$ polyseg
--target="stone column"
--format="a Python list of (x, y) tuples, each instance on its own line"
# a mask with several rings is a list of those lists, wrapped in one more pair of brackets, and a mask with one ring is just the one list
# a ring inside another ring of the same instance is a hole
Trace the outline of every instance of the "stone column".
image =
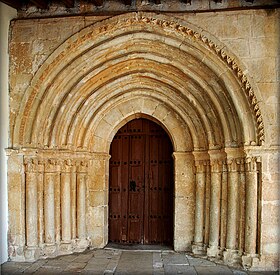
[(62, 163), (61, 170), (61, 230), (62, 240), (61, 249), (63, 252), (67, 252), (71, 251), (71, 167), (72, 165), (71, 160), (66, 160)]
[(56, 241), (55, 236), (55, 221), (56, 223), (55, 214), (55, 188), (57, 172), (57, 168), (56, 161), (52, 159), (48, 159), (50, 160), (47, 160), (45, 166), (44, 199), (44, 211), (45, 233), (45, 242), (46, 246), (45, 251), (48, 256), (54, 255), (56, 251), (55, 242)]
[(238, 159), (233, 158), (228, 160), (228, 200), (227, 231), (226, 246), (226, 250), (224, 253), (224, 259), (226, 263), (231, 264), (240, 264), (240, 256), (238, 253), (238, 218), (239, 213), (238, 212), (239, 190), (239, 182)]
[(207, 254), (209, 257), (220, 258), (219, 252), (220, 253), (219, 245), (220, 235), (220, 222), (221, 194), (222, 172), (222, 161), (216, 159), (211, 161), (211, 186), (210, 209), (210, 226), (209, 243), (209, 247), (207, 250)]
[(38, 188), (37, 192), (38, 196), (37, 201), (38, 199), (38, 232), (39, 246), (41, 246), (44, 242), (44, 164), (42, 160), (39, 160), (38, 163), (38, 174), (37, 176)]
[(25, 172), (26, 194), (26, 240), (27, 250), (25, 253), (26, 260), (32, 260), (36, 259), (39, 255), (35, 252), (38, 250), (38, 220), (37, 222), (38, 217), (37, 190), (37, 170), (38, 160), (30, 158), (25, 158)]
[(209, 240), (210, 222), (210, 196), (211, 178), (211, 172), (210, 161), (207, 161), (206, 170), (206, 175), (205, 194), (205, 199), (204, 224), (204, 244), (207, 246), (209, 244)]
[(194, 165), (194, 158), (192, 153), (178, 152), (174, 152), (173, 155), (174, 159), (175, 177), (175, 213), (174, 226), (175, 224), (174, 233), (174, 249), (177, 251), (191, 251), (191, 247), (194, 237), (194, 223), (195, 201), (195, 188)]
[(206, 169), (206, 161), (205, 161), (199, 160), (201, 161), (195, 161), (196, 170), (195, 183), (196, 181), (195, 196), (195, 225), (194, 242), (192, 246), (192, 250), (194, 254), (201, 255), (205, 254), (204, 237), (204, 221), (205, 199), (205, 191), (206, 173), (205, 175)]
[(239, 239), (238, 248), (240, 253), (243, 254), (244, 250), (245, 234), (245, 185), (246, 181), (245, 176), (244, 158), (240, 159), (240, 173), (239, 178), (240, 176), (239, 183), (240, 181), (239, 188), (239, 219), (238, 224), (239, 228), (239, 232), (238, 241)]
[(78, 166), (77, 177), (77, 236), (79, 240), (78, 241), (78, 249), (84, 250), (88, 245), (88, 243), (86, 240), (86, 187), (87, 173), (88, 163), (85, 161), (80, 161)]
[(77, 199), (77, 180), (76, 167), (74, 164), (71, 168), (71, 201), (70, 199), (71, 207), (71, 239), (73, 239), (73, 240), (77, 238), (77, 203), (76, 205)]
[(222, 178), (221, 195), (221, 223), (220, 228), (221, 226), (220, 233), (220, 247), (221, 251), (225, 249), (226, 248), (226, 244), (227, 224), (227, 205), (228, 197), (227, 199), (228, 193), (228, 175), (227, 166), (225, 162), (223, 164)]
[(255, 157), (247, 157), (246, 160), (246, 193), (245, 228), (245, 250), (246, 256), (242, 258), (246, 266), (251, 266), (251, 258), (256, 256), (257, 229), (257, 223), (258, 217), (257, 219), (258, 203), (258, 181), (257, 160)]

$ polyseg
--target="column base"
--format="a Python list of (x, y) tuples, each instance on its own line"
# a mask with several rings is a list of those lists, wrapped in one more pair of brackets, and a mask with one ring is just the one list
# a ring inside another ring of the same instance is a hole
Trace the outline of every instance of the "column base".
[(242, 265), (244, 269), (251, 269), (251, 267), (258, 266), (259, 262), (259, 260), (258, 255), (254, 254), (250, 255), (252, 254), (247, 254), (243, 256), (242, 257)]
[(224, 263), (229, 265), (237, 267), (241, 267), (241, 256), (238, 250), (226, 249), (227, 250), (223, 252), (223, 255)]
[(192, 252), (194, 255), (205, 256), (206, 256), (206, 248), (205, 244), (201, 243), (194, 243), (192, 246)]
[(45, 244), (44, 248), (44, 252), (45, 256), (50, 257), (54, 257), (58, 255), (57, 250), (57, 246), (54, 244)]
[(21, 262), (25, 261), (25, 256), (24, 254), (25, 246), (12, 246), (10, 245), (8, 249), (8, 256), (10, 260), (15, 261)]
[(69, 240), (69, 242), (61, 242), (60, 247), (59, 245), (59, 250), (60, 254), (68, 254), (72, 253), (73, 249), (72, 244)]
[(217, 246), (209, 245), (209, 247), (207, 249), (207, 255), (209, 258), (213, 258), (218, 259), (218, 260), (222, 258), (223, 254), (221, 249)]
[(74, 251), (77, 252), (82, 252), (89, 247), (89, 240), (87, 239), (76, 239), (75, 243), (76, 243)]
[(25, 261), (30, 262), (37, 261), (35, 260), (39, 259), (41, 253), (40, 252), (40, 248), (37, 246), (29, 246), (28, 248), (27, 246), (24, 252), (24, 257)]

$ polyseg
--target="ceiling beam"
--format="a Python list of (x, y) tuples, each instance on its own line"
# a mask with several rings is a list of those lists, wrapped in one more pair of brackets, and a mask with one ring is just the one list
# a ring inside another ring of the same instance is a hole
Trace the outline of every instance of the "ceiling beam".
[(90, 0), (97, 6), (102, 6), (104, 1), (102, 0)]
[(1, 0), (1, 2), (5, 3), (7, 5), (16, 9), (18, 9), (22, 7), (22, 1), (18, 0)]
[(40, 0), (30, 0), (30, 2), (39, 8), (43, 9), (47, 9), (48, 5), (48, 2), (50, 1)]
[(61, 0), (62, 3), (68, 8), (73, 8), (74, 6), (74, 2), (76, 1), (72, 0)]

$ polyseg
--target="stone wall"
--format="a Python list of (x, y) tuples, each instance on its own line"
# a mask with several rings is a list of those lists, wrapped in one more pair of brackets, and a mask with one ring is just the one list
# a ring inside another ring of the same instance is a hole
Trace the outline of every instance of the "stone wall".
[[(264, 270), (277, 269), (279, 252), (279, 184), (278, 180), (279, 146), (278, 108), (279, 96), (279, 11), (252, 10), (215, 13), (158, 15), (151, 13), (132, 13), (115, 17), (95, 16), (17, 20), (13, 22), (10, 44), (11, 63), (10, 70), (10, 109), (9, 192), (9, 219), (10, 257), (16, 260), (31, 260), (41, 257), (76, 251), (87, 246), (102, 247), (107, 243), (108, 163), (110, 142), (119, 128), (133, 118), (146, 117), (162, 124), (169, 134), (174, 145), (175, 215), (174, 246), (175, 250), (192, 250), (195, 254), (223, 260), (230, 264), (241, 264), (245, 267)], [(88, 168), (83, 189), (72, 193), (70, 175), (77, 181), (80, 177), (68, 167), (79, 167), (81, 161), (86, 161)], [(80, 207), (81, 215), (71, 218), (71, 232), (66, 230), (69, 216), (76, 207)], [(72, 206), (72, 196), (80, 198), (80, 203)], [(49, 172), (49, 164), (58, 168)], [(39, 220), (37, 229), (33, 227), (35, 220)], [(42, 198), (42, 187), (47, 197)], [(66, 195), (59, 197), (59, 191)], [(47, 240), (49, 230), (51, 241)], [(50, 174), (57, 175), (55, 180)]]

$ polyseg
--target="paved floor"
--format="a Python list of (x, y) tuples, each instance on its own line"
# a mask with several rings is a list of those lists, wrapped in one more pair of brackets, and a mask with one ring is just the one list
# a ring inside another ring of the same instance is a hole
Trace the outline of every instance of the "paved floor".
[(141, 251), (129, 250), (131, 251), (112, 248), (107, 249), (89, 250), (82, 253), (78, 253), (64, 256), (60, 256), (52, 259), (47, 259), (39, 260), (33, 263), (20, 262), (7, 262), (1, 265), (1, 274), (20, 274), (24, 273), (31, 274), (56, 274), (60, 273), (69, 275), (78, 273), (87, 274), (115, 274), (119, 275), (132, 274), (154, 275), (169, 274), (187, 274), (194, 275), (211, 274), (215, 275), (218, 274), (225, 275), (229, 274), (242, 275), (251, 274), (249, 275), (264, 274), (278, 274), (278, 272), (251, 272), (234, 269), (224, 265), (218, 265), (210, 261), (203, 259), (195, 258), (184, 253), (177, 253), (171, 250), (145, 250)]

